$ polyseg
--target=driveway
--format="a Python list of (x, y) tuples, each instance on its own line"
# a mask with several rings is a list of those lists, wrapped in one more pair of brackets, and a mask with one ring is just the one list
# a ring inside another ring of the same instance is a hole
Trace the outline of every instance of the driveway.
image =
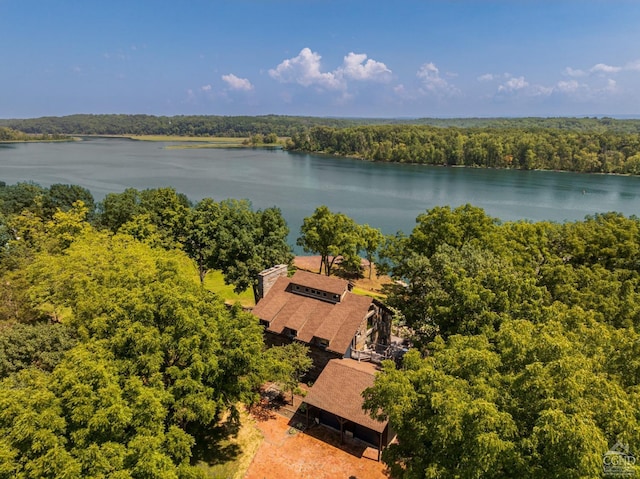
[(341, 445), (339, 433), (323, 426), (315, 425), (303, 431), (305, 420), (296, 415), (292, 420), (270, 410), (262, 410), (254, 416), (258, 427), (265, 437), (247, 472), (245, 479), (297, 479), (301, 478), (318, 479), (388, 479), (385, 466), (377, 460), (377, 450), (351, 438), (347, 439), (345, 444)]

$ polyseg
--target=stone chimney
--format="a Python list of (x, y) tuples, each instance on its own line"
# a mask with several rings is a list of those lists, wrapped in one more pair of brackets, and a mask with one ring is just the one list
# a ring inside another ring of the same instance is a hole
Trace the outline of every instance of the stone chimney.
[(268, 294), (269, 291), (278, 278), (282, 276), (286, 277), (288, 274), (288, 265), (284, 264), (280, 264), (264, 270), (258, 274), (258, 300), (261, 299)]

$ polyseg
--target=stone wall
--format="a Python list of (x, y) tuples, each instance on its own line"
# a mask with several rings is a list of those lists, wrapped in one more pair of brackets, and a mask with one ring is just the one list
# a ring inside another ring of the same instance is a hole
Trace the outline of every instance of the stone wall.
[(265, 297), (278, 278), (284, 276), (285, 278), (288, 274), (288, 267), (285, 263), (280, 265), (277, 265), (262, 271), (258, 275), (258, 299)]

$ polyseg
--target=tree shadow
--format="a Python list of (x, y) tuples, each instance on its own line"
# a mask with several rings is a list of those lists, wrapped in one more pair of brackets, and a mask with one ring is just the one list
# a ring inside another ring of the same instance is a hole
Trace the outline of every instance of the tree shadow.
[(249, 408), (249, 412), (257, 421), (266, 421), (275, 418), (277, 412), (288, 404), (284, 394), (275, 385), (269, 384), (262, 387), (260, 391), (260, 401)]
[(237, 437), (241, 424), (237, 412), (231, 413), (225, 420), (214, 426), (207, 428), (198, 427), (188, 430), (196, 439), (196, 443), (193, 448), (192, 453), (191, 464), (194, 465), (201, 461), (211, 466), (226, 463), (235, 460), (242, 452), (240, 446), (233, 441)]

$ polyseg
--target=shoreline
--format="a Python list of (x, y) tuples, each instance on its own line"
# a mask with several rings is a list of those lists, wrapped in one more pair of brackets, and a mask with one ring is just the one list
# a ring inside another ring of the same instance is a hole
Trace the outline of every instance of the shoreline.
[(628, 177), (640, 177), (640, 174), (607, 172), (594, 172), (570, 170), (536, 168), (532, 169), (480, 166), (454, 165), (434, 164), (428, 163), (408, 162), (386, 161), (368, 159), (352, 155), (342, 155), (324, 152), (317, 152), (304, 150), (292, 149), (291, 150), (284, 148), (285, 151), (294, 153), (307, 154), (337, 158), (343, 158), (378, 164), (408, 165), (415, 166), (421, 166), (445, 168), (476, 169), (483, 170), (537, 172), (569, 173), (591, 175), (615, 176)]

